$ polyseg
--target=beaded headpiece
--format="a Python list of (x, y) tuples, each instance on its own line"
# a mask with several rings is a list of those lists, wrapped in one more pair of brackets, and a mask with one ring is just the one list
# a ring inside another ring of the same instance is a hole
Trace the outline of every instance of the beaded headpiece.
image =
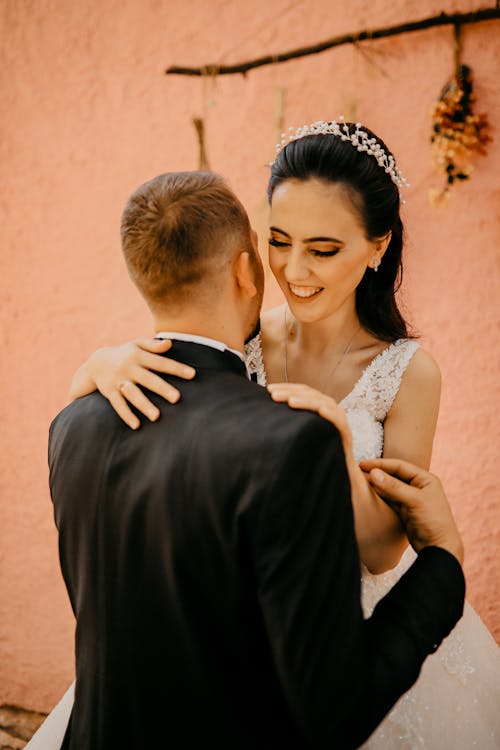
[(364, 152), (376, 159), (379, 166), (388, 174), (400, 191), (402, 187), (409, 187), (409, 184), (402, 174), (397, 168), (392, 154), (387, 154), (376, 138), (370, 136), (362, 127), (361, 123), (355, 123), (355, 131), (351, 133), (344, 117), (340, 116), (338, 121), (325, 122), (319, 121), (300, 127), (295, 130), (290, 126), (288, 134), (282, 134), (281, 141), (276, 147), (277, 156), (289, 142), (297, 140), (306, 136), (329, 134), (337, 136), (343, 141), (347, 141), (360, 152)]

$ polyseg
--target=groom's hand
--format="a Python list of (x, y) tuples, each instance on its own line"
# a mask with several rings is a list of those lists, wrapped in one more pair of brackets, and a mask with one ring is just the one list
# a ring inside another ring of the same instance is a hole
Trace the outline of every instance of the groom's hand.
[(462, 565), (464, 554), (463, 543), (455, 522), (450, 506), (438, 477), (406, 461), (395, 459), (374, 459), (361, 462), (360, 466), (377, 492), (394, 510), (399, 516), (404, 526), (410, 543), (417, 553), (427, 546), (438, 546), (450, 551)]

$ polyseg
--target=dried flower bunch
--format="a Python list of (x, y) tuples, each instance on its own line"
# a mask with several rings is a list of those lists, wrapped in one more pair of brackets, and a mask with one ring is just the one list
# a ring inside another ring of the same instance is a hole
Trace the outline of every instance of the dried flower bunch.
[(469, 179), (473, 169), (469, 161), (476, 153), (486, 155), (486, 145), (491, 139), (488, 132), (489, 124), (486, 114), (473, 114), (475, 98), (473, 94), (472, 71), (467, 65), (461, 65), (457, 76), (445, 86), (432, 112), (433, 134), (431, 138), (433, 161), (438, 171), (446, 177), (444, 189), (431, 189), (428, 194), (432, 204), (441, 205), (448, 200), (450, 187), (456, 182)]

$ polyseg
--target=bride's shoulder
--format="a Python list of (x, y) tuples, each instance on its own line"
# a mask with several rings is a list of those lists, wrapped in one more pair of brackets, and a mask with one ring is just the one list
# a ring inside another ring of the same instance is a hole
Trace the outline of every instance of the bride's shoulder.
[(418, 347), (414, 352), (404, 372), (394, 405), (394, 409), (406, 409), (409, 403), (421, 403), (426, 400), (433, 401), (439, 399), (441, 388), (441, 374), (439, 366), (433, 356), (426, 350)]
[(412, 382), (415, 386), (424, 384), (438, 386), (439, 388), (441, 381), (441, 374), (439, 366), (435, 359), (429, 352), (422, 348), (418, 347), (412, 357), (405, 373), (404, 379), (408, 382)]
[(285, 323), (285, 311), (286, 305), (281, 305), (281, 306), (273, 308), (262, 313), (260, 321), (263, 343), (265, 347), (272, 347), (283, 341), (285, 331), (284, 327)]

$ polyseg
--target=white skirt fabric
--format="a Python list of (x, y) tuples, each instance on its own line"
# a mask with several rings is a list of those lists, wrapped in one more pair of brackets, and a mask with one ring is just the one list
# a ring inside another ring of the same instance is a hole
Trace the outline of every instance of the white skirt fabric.
[[(463, 617), (435, 653), (427, 658), (416, 683), (398, 702), (364, 745), (363, 750), (494, 750), (500, 749), (500, 649), (487, 628), (472, 607), (466, 603)], [(385, 574), (375, 576), (364, 571), (362, 581), (364, 615), (369, 616), (376, 604), (392, 587), (411, 564), (417, 555), (409, 547), (397, 567)]]
[(68, 724), (74, 700), (74, 693), (75, 683), (72, 683), (62, 698), (39, 728), (25, 747), (25, 750), (60, 750)]

